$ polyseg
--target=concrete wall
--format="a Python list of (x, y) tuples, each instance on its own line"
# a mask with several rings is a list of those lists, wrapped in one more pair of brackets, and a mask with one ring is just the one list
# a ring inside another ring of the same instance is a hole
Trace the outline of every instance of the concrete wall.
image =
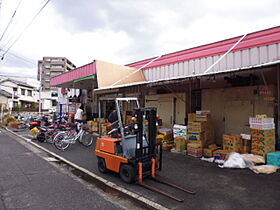
[(222, 144), (222, 135), (225, 133), (238, 132), (245, 132), (249, 130), (248, 121), (249, 123), (249, 117), (258, 114), (266, 114), (270, 117), (274, 117), (274, 109), (275, 103), (272, 97), (274, 97), (275, 93), (275, 87), (269, 85), (269, 89), (273, 90), (272, 95), (264, 95), (259, 93), (259, 90), (268, 88), (264, 86), (251, 86), (249, 87), (219, 88), (215, 89), (206, 89), (202, 90), (202, 109), (211, 111), (211, 116), (215, 131), (215, 139), (217, 144)]

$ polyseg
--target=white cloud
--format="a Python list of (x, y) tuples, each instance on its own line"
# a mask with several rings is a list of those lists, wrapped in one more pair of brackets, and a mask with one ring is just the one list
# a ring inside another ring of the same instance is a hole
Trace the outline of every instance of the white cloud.
[[(33, 66), (15, 58), (9, 57), (0, 63), (0, 71), (27, 73), (36, 74), (36, 62), (44, 56), (65, 56), (78, 66), (88, 63), (94, 59), (98, 59), (114, 63), (124, 64), (154, 56), (213, 42), (278, 25), (280, 18), (278, 0), (257, 1), (248, 1), (240, 0), (234, 1), (212, 0), (198, 0), (194, 2), (187, 2), (183, 0), (166, 1), (162, 0), (136, 0), (132, 2), (128, 0), (103, 1), (95, 0), (69, 0), (67, 1), (52, 1), (38, 17), (14, 46), (12, 52), (23, 57), (32, 59), (35, 64)], [(9, 36), (18, 34), (27, 24), (41, 4), (42, 0), (24, 0), (18, 11), (14, 24)], [(18, 1), (3, 1), (0, 27), (2, 31), (9, 20)], [(4, 42), (0, 42), (2, 48)]]

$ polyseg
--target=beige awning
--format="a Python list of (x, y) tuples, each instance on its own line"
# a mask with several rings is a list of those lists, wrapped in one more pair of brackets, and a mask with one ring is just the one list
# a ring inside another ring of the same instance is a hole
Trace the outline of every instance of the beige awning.
[(131, 67), (114, 64), (98, 60), (96, 60), (97, 78), (98, 84), (98, 88), (113, 87), (119, 85), (131, 84), (141, 82), (145, 82), (146, 80), (143, 72), (141, 69), (140, 71), (136, 69)]

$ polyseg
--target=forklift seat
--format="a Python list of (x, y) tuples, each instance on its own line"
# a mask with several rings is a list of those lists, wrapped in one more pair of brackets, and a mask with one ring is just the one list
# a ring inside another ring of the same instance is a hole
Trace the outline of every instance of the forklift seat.
[[(123, 153), (124, 157), (130, 159), (130, 158), (134, 158), (135, 157), (136, 145), (136, 135), (127, 135), (129, 136), (125, 136), (123, 142), (122, 140)], [(146, 138), (143, 135), (143, 147), (149, 146), (148, 145)]]

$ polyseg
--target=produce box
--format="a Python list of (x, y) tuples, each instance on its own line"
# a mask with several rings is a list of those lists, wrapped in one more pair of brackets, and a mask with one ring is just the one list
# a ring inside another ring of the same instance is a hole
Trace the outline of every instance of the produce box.
[(158, 133), (162, 134), (167, 135), (172, 133), (172, 130), (167, 128), (160, 128), (159, 130), (158, 128)]
[(187, 152), (189, 156), (196, 157), (202, 157), (202, 148), (200, 144), (194, 143), (188, 143), (187, 146)]
[(267, 153), (267, 165), (274, 165), (280, 167), (280, 152), (275, 152), (271, 153)]
[(206, 133), (204, 132), (200, 132), (202, 133), (188, 133), (187, 138), (189, 140), (197, 140), (202, 141), (206, 139)]
[(275, 139), (275, 129), (266, 130), (252, 129), (251, 130), (252, 139), (253, 137), (257, 138), (256, 137), (260, 138), (264, 137), (262, 138), (274, 137)]
[(101, 136), (107, 136), (107, 134), (110, 129), (110, 123), (102, 123), (101, 126)]
[(203, 122), (210, 121), (211, 117), (210, 118), (210, 114), (196, 114), (196, 121), (201, 122)]
[(165, 135), (163, 134), (158, 134), (156, 138), (159, 138), (163, 140), (171, 140), (172, 139), (172, 135), (170, 134)]
[(270, 124), (274, 123), (274, 118), (256, 118), (250, 117), (249, 120), (249, 124), (254, 124), (252, 123), (261, 124)]
[(88, 126), (89, 124), (89, 129), (94, 132), (98, 132), (98, 121), (87, 121)]
[(186, 140), (187, 132), (187, 126), (175, 124), (173, 127), (173, 137), (176, 138), (177, 136), (181, 136), (185, 137)]
[(230, 134), (228, 135), (224, 134), (223, 137), (223, 149), (229, 151), (239, 152), (240, 153), (242, 149), (242, 140), (240, 135), (234, 134)]
[(200, 134), (195, 134), (193, 133), (188, 135), (188, 140), (194, 142), (200, 143), (202, 147), (207, 147), (209, 145), (214, 143), (214, 138), (209, 134), (211, 133), (205, 132), (204, 132)]
[(213, 152), (218, 149), (218, 146), (216, 144), (212, 144), (207, 147), (209, 148), (203, 148), (203, 156), (206, 157), (212, 157), (213, 156)]
[(182, 151), (186, 150), (186, 145), (187, 141), (186, 140), (184, 137), (179, 136), (174, 139), (175, 146), (175, 150), (180, 152), (184, 152)]
[(275, 145), (270, 145), (266, 146), (260, 145), (254, 145), (252, 141), (252, 145), (251, 152), (252, 154), (259, 155), (265, 157), (267, 153), (275, 152)]
[(196, 114), (194, 113), (188, 113), (188, 122), (195, 122), (196, 120)]
[(275, 145), (276, 141), (275, 136), (275, 131), (274, 129), (266, 130), (261, 130), (253, 129), (251, 130), (252, 140), (252, 144), (251, 151), (253, 154), (260, 155), (265, 157), (266, 153), (275, 152)]
[(273, 123), (257, 124), (259, 123), (250, 123), (250, 128), (253, 129), (264, 130), (268, 130), (275, 129), (275, 124)]
[(210, 110), (199, 110), (195, 112), (197, 113), (196, 114), (202, 115), (205, 114), (210, 114)]
[(203, 156), (206, 157), (212, 157), (213, 155), (213, 151), (215, 151), (215, 150), (208, 148), (203, 148)]
[(213, 157), (216, 159), (222, 160), (226, 159), (227, 156), (230, 152), (231, 154), (231, 151), (223, 150), (217, 150), (213, 152)]
[(207, 122), (188, 122), (188, 132), (195, 133), (202, 132), (206, 130), (208, 125)]

